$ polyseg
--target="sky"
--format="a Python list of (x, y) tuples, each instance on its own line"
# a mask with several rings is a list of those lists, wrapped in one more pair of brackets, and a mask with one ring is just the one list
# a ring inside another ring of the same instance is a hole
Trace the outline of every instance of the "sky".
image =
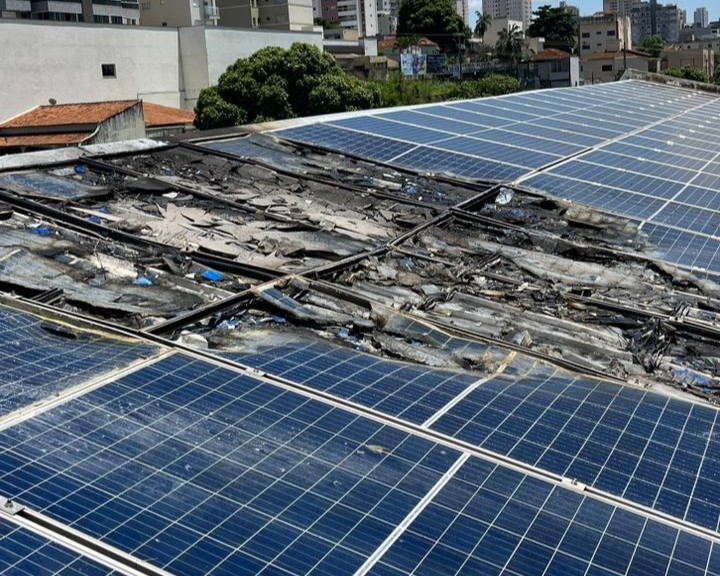
[[(660, 0), (660, 3), (675, 3), (681, 8), (687, 10), (688, 17), (688, 21), (692, 23), (694, 10), (698, 7), (703, 6), (708, 7), (709, 13), (710, 21), (717, 21), (720, 17), (720, 6), (717, 0)], [(603, 0), (568, 0), (568, 4), (574, 5), (579, 8), (582, 15), (588, 15), (602, 10)], [(559, 3), (559, 0), (533, 0), (533, 8), (547, 3), (556, 7)], [(470, 0), (471, 15), (476, 10), (482, 11), (482, 0)]]

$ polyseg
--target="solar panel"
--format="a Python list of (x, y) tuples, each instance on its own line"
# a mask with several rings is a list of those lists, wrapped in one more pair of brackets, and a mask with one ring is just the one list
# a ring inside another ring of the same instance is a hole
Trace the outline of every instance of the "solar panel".
[(416, 367), (370, 357), (326, 343), (301, 344), (299, 339), (296, 345), (245, 354), (227, 353), (223, 355), (239, 362), (417, 424), (429, 425), (433, 430), (563, 477), (569, 478), (713, 530), (718, 529), (720, 506), (709, 495), (720, 488), (716, 475), (720, 467), (720, 443), (714, 440), (720, 429), (715, 408), (698, 406), (632, 387), (576, 378), (539, 366), (529, 374), (511, 365), (502, 375), (485, 382), (467, 374)]
[(116, 547), (171, 572), (183, 574), (257, 574), (270, 567), (294, 574), (346, 574), (355, 571), (456, 462), (460, 453), (377, 422), (213, 365), (177, 354), (0, 433), (3, 456), (0, 460), (0, 493)]
[(34, 403), (68, 388), (126, 366), (136, 360), (153, 355), (159, 349), (137, 341), (108, 338), (93, 332), (70, 328), (63, 324), (0, 305), (0, 416)]
[(405, 574), (489, 575), (508, 574), (523, 576), (615, 575), (644, 576), (651, 574), (685, 575), (718, 574), (720, 569), (720, 549), (718, 545), (690, 533), (526, 475), (479, 459), (470, 459), (453, 477), (397, 541), (367, 573), (379, 576), (399, 576)]
[(20, 527), (0, 517), (0, 574), (7, 575), (60, 576), (115, 576), (119, 573), (101, 565), (96, 562), (28, 530)]

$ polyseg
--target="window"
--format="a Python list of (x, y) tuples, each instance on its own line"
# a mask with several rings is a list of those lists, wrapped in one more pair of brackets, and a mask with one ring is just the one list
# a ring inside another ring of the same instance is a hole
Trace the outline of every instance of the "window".
[(602, 72), (612, 72), (613, 70), (613, 65), (611, 64), (607, 65), (602, 65)]
[(588, 32), (583, 32), (582, 34), (582, 38), (588, 38), (590, 37), (590, 33)]
[(102, 74), (103, 78), (116, 78), (116, 68), (115, 64), (101, 64)]
[(583, 43), (582, 45), (582, 49), (585, 50), (589, 50), (591, 49), (591, 45), (588, 43)]
[(614, 30), (608, 30), (607, 32), (607, 36), (610, 37), (615, 37), (616, 35), (616, 31)]

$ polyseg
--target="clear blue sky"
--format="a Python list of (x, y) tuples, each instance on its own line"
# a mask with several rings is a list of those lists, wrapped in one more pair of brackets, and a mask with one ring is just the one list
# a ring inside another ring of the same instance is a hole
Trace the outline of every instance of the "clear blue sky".
[[(707, 7), (709, 11), (710, 21), (717, 21), (720, 17), (720, 7), (717, 0), (674, 0), (660, 0), (660, 3), (675, 3), (681, 8), (687, 10), (689, 24), (692, 22), (694, 10), (698, 7), (703, 6)], [(568, 4), (574, 5), (579, 7), (582, 15), (589, 14), (602, 10), (602, 0), (568, 0)], [(549, 4), (555, 6), (559, 5), (559, 0), (533, 0), (533, 7), (545, 4)], [(470, 5), (473, 16), (475, 10), (482, 10), (482, 0), (470, 0)]]

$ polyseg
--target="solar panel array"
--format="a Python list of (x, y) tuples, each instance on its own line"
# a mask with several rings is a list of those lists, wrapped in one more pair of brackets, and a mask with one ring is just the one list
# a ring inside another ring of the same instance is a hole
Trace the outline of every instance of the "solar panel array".
[[(330, 574), (516, 574), (522, 576), (584, 574), (720, 574), (720, 547), (682, 523), (672, 523), (565, 485), (551, 476), (503, 462), (434, 440), (408, 429), (184, 354), (174, 354), (0, 432), (0, 492), (33, 511), (158, 568), (176, 574)], [(628, 388), (618, 387), (613, 397), (606, 390), (594, 403), (627, 406), (638, 400)], [(87, 561), (59, 547), (51, 559), (70, 568)], [(33, 536), (25, 557), (34, 559), (51, 550), (43, 539)], [(542, 393), (564, 401), (560, 386)], [(493, 379), (475, 389), (496, 391)], [(0, 549), (15, 542), (0, 538)], [(89, 573), (109, 573), (92, 565)], [(354, 357), (358, 370), (364, 357)]]
[[(720, 171), (720, 130), (715, 126), (720, 118), (720, 100), (716, 96), (671, 86), (635, 81), (515, 94), (502, 97), (415, 107), (396, 111), (362, 113), (345, 118), (279, 130), (277, 136), (417, 171), (442, 172), (461, 177), (521, 185), (535, 191), (584, 204), (635, 220), (655, 249), (649, 255), (699, 271), (720, 272), (720, 213), (716, 190)], [(238, 142), (228, 141), (209, 144), (212, 148), (232, 153)]]

